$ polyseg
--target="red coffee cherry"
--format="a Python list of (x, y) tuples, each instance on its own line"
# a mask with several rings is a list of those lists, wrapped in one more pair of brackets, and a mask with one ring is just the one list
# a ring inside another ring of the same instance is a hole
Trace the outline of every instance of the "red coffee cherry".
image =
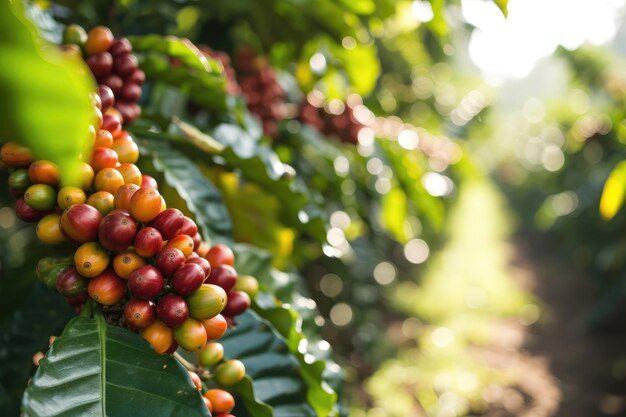
[(167, 294), (158, 301), (157, 310), (157, 316), (161, 321), (170, 327), (174, 328), (182, 324), (188, 317), (189, 313), (187, 305), (183, 298), (174, 294)]
[(141, 257), (149, 258), (158, 254), (161, 250), (163, 243), (163, 239), (160, 232), (156, 229), (148, 226), (140, 230), (136, 235), (134, 244), (135, 250)]
[(223, 244), (218, 244), (211, 247), (211, 248), (207, 254), (206, 258), (209, 262), (213, 268), (226, 264), (227, 265), (234, 266), (235, 260), (233, 251), (227, 246)]
[(186, 263), (178, 268), (173, 275), (171, 282), (172, 289), (177, 293), (181, 295), (186, 296), (193, 294), (204, 282), (204, 272), (201, 266), (193, 263)]
[(65, 235), (74, 241), (82, 243), (92, 241), (96, 239), (98, 235), (99, 226), (103, 219), (103, 217), (97, 209), (87, 204), (74, 204), (66, 209), (61, 216), (61, 226)]
[(131, 298), (127, 303), (124, 310), (124, 317), (126, 322), (132, 327), (138, 329), (147, 327), (156, 320), (156, 306), (152, 301), (135, 298)]
[(164, 276), (169, 277), (173, 275), (179, 267), (180, 268), (185, 262), (185, 258), (183, 254), (179, 249), (175, 248), (166, 248), (158, 253), (155, 260), (155, 266), (162, 272)]
[(150, 300), (156, 297), (163, 291), (165, 282), (163, 277), (157, 268), (150, 265), (145, 265), (132, 272), (128, 280), (129, 289), (135, 297), (146, 300)]

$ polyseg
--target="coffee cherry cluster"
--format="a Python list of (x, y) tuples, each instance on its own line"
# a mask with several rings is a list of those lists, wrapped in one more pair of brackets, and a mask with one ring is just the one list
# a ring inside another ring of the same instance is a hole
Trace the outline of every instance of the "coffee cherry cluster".
[[(138, 331), (161, 353), (173, 351), (177, 344), (192, 352), (206, 345), (207, 335), (203, 322), (222, 312), (231, 319), (251, 306), (248, 294), (234, 288), (237, 281), (233, 252), (225, 245), (208, 246), (200, 237), (195, 222), (175, 208), (167, 208), (153, 178), (143, 175), (132, 162), (120, 164), (116, 150), (102, 146), (94, 147), (90, 164), (85, 164), (82, 187), (60, 187), (58, 169), (52, 162), (41, 160), (29, 162), (30, 151), (13, 143), (6, 143), (0, 151), (3, 162), (16, 168), (9, 176), (9, 188), (18, 198), (16, 209), (18, 217), (24, 221), (37, 222), (36, 234), (43, 243), (53, 246), (73, 245), (77, 247), (72, 258), (43, 258), (37, 266), (38, 275), (45, 284), (65, 296), (71, 304), (79, 306), (89, 297), (104, 306), (123, 306), (125, 325)], [(127, 135), (124, 140), (133, 140)]]
[[(168, 209), (154, 178), (142, 174), (135, 164), (139, 156), (138, 148), (117, 115), (101, 112), (105, 105), (118, 101), (114, 92), (108, 100), (100, 90), (94, 101), (95, 120), (92, 129), (93, 147), (87, 161), (82, 163), (75, 186), (62, 186), (58, 167), (50, 161), (34, 160), (30, 149), (11, 142), (4, 144), (0, 150), (0, 158), (12, 171), (9, 177), (9, 190), (17, 198), (16, 215), (25, 222), (37, 222), (36, 235), (44, 244), (59, 247), (74, 245), (76, 251), (70, 258), (43, 258), (37, 266), (38, 277), (51, 289), (55, 289), (79, 309), (88, 297), (105, 307), (116, 306), (123, 310), (121, 324), (140, 332), (159, 353), (172, 352), (178, 345), (190, 351), (200, 350), (206, 343), (208, 334), (202, 322), (222, 313), (231, 321), (249, 307), (251, 302), (248, 294), (238, 289), (233, 252), (225, 245), (210, 246), (202, 240), (195, 222), (175, 208)], [(104, 52), (121, 57), (116, 43), (107, 28), (98, 27), (91, 31), (82, 44), (91, 58)], [(76, 27), (70, 27), (65, 38), (72, 38), (72, 31), (80, 33)], [(255, 278), (247, 277), (241, 282), (251, 288), (247, 282)]]
[[(10, 193), (16, 197), (16, 214), (22, 221), (37, 223), (36, 234), (41, 242), (52, 247), (74, 249), (71, 256), (41, 258), (36, 267), (38, 279), (50, 289), (59, 292), (79, 313), (88, 300), (93, 300), (109, 322), (137, 331), (160, 354), (172, 354), (178, 347), (198, 353), (202, 378), (192, 371), (191, 380), (202, 390), (202, 379), (213, 385), (202, 395), (209, 410), (219, 417), (229, 417), (235, 401), (229, 392), (217, 387), (234, 385), (245, 376), (245, 368), (239, 360), (223, 360), (223, 346), (216, 342), (235, 321), (234, 317), (248, 309), (259, 285), (254, 277), (236, 275), (234, 254), (228, 246), (221, 244), (210, 246), (202, 240), (194, 221), (175, 208), (168, 208), (155, 179), (142, 173), (136, 165), (139, 155), (138, 147), (121, 123), (134, 120), (141, 110), (126, 112), (124, 106), (137, 106), (125, 92), (125, 82), (140, 84), (136, 62), (131, 56), (128, 42), (122, 38), (115, 41), (107, 28), (98, 27), (86, 34), (78, 27), (71, 26), (66, 33), (66, 39), (82, 46), (89, 56), (86, 61), (100, 82), (116, 76), (123, 80), (122, 89), (115, 89), (101, 83), (93, 99), (95, 117), (89, 133), (93, 146), (72, 182), (72, 186), (64, 185), (57, 166), (49, 160), (34, 160), (31, 149), (12, 142), (5, 143), (0, 149), (0, 159), (11, 170), (8, 181)], [(116, 59), (107, 72), (99, 68), (101, 61), (109, 59), (102, 53)], [(130, 62), (131, 71), (117, 62)]]
[(336, 114), (328, 111), (323, 106), (317, 107), (305, 100), (300, 107), (298, 117), (301, 122), (308, 124), (320, 131), (326, 136), (335, 136), (344, 143), (358, 144), (358, 133), (365, 125), (358, 121), (354, 115), (354, 109), (348, 104), (344, 105), (342, 111)]
[(87, 34), (83, 28), (77, 25), (69, 25), (64, 34), (64, 41), (67, 46), (73, 45), (79, 48), (86, 56), (86, 61), (98, 84), (98, 94), (102, 102), (102, 111), (106, 112), (111, 108), (115, 108), (125, 123), (131, 123), (141, 115), (141, 109), (137, 102), (140, 98), (142, 93), (141, 87), (145, 80), (145, 74), (138, 66), (138, 60), (132, 53), (132, 46), (126, 38), (115, 38), (109, 29), (103, 26), (94, 27)]
[(238, 72), (239, 82), (249, 110), (260, 118), (262, 123), (264, 133), (271, 138), (276, 138), (278, 134), (278, 122), (286, 118), (286, 93), (277, 81), (276, 74), (274, 70), (266, 59), (260, 56), (255, 56), (254, 52), (249, 48), (244, 48), (237, 53), (236, 64)]

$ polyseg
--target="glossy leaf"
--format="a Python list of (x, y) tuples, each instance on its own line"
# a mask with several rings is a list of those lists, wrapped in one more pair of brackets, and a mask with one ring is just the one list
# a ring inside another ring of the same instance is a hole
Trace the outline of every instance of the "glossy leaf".
[(349, 50), (339, 46), (333, 47), (333, 53), (336, 59), (340, 60), (344, 71), (351, 87), (356, 92), (361, 95), (366, 96), (371, 93), (381, 72), (380, 63), (378, 59), (376, 47), (372, 45), (367, 46), (359, 45)]
[(406, 194), (398, 187), (394, 187), (387, 193), (382, 198), (381, 222), (397, 241), (404, 244), (408, 239), (405, 226), (407, 218), (407, 213), (408, 211)]
[(606, 220), (612, 219), (623, 206), (626, 195), (626, 161), (621, 161), (612, 171), (607, 179), (603, 189), (600, 201), (599, 211), (602, 217)]
[(63, 333), (50, 348), (26, 390), (23, 400), (23, 415), (28, 416), (57, 415), (72, 416), (112, 416), (125, 415), (158, 417), (178, 415), (193, 416), (210, 416), (197, 389), (193, 385), (186, 369), (169, 355), (159, 355), (139, 336), (129, 330), (108, 325), (102, 315), (96, 314), (95, 318), (77, 317), (70, 321)]
[(24, 18), (23, 2), (1, 2), (0, 7), (0, 61), (4, 63), (0, 68), (0, 94), (3, 98), (0, 107), (0, 135), (3, 141), (14, 140), (31, 148), (36, 158), (51, 160), (59, 165), (63, 181), (69, 184), (77, 169), (80, 155), (86, 154), (90, 145), (87, 134), (93, 111), (93, 106), (88, 94), (96, 88), (85, 64), (80, 59), (71, 59), (62, 54), (56, 47), (46, 44), (32, 23)]
[(159, 53), (178, 60), (189, 69), (197, 71), (200, 73), (208, 73), (217, 76), (222, 74), (221, 66), (213, 58), (208, 58), (189, 40), (172, 36), (163, 36), (151, 34), (145, 36), (128, 38), (132, 45), (135, 52), (151, 53), (149, 54)]
[(271, 323), (272, 327), (281, 335), (290, 351), (298, 361), (300, 368), (300, 374), (307, 384), (307, 400), (314, 408), (319, 417), (338, 414), (336, 407), (338, 396), (325, 379), (324, 374), (332, 364), (324, 357), (316, 357), (309, 348), (309, 344), (313, 344), (304, 334), (302, 326), (302, 317), (299, 311), (286, 302), (293, 301), (303, 305), (310, 304), (310, 301), (290, 291), (288, 296), (284, 288), (292, 288), (289, 278), (284, 274), (271, 269), (271, 258), (268, 253), (247, 245), (236, 245), (236, 267), (239, 274), (247, 274), (255, 276), (259, 281), (263, 289), (281, 293), (283, 302), (279, 301), (268, 293), (261, 294), (256, 298), (253, 308), (259, 316)]
[(425, 233), (430, 233), (435, 234), (443, 227), (445, 211), (445, 206), (442, 200), (429, 194), (420, 181), (424, 173), (429, 169), (426, 163), (425, 155), (420, 152), (406, 152), (396, 142), (383, 138), (376, 140), (377, 147), (382, 153), (383, 156), (392, 168), (401, 190), (403, 190), (412, 206), (412, 210), (422, 222), (426, 228)]
[[(234, 387), (242, 401), (238, 401), (233, 413), (239, 417), (249, 416), (260, 417), (285, 417), (297, 415), (304, 417), (315, 417), (316, 413), (307, 402), (307, 385), (300, 376), (298, 361), (291, 355), (285, 344), (277, 334), (273, 332), (267, 323), (251, 312), (247, 312), (237, 317), (238, 326), (228, 332), (220, 341), (225, 349), (225, 355), (230, 358), (236, 358), (242, 361), (246, 367), (247, 374), (252, 380), (256, 401), (251, 401), (249, 381), (245, 380)], [(271, 406), (271, 412), (257, 402), (258, 400)], [(290, 414), (294, 410), (299, 410), (299, 414)]]
[(134, 50), (138, 55), (142, 69), (146, 74), (147, 78), (154, 82), (161, 82), (176, 87), (196, 103), (214, 111), (227, 111), (227, 98), (224, 79), (220, 66), (214, 59), (205, 57), (191, 42), (179, 38), (154, 35), (148, 35), (143, 37), (130, 37)]
[(320, 205), (322, 201), (320, 196), (311, 192), (304, 183), (287, 175), (284, 166), (272, 148), (252, 137), (245, 130), (234, 124), (223, 124), (216, 127), (212, 132), (211, 136), (226, 147), (220, 156), (224, 158), (226, 166), (239, 170), (247, 180), (262, 186), (265, 190), (278, 198), (283, 205), (286, 223), (290, 226), (304, 230), (312, 236), (321, 241), (325, 241), (325, 221), (326, 215)]
[(195, 220), (203, 234), (204, 238), (208, 240), (224, 238), (232, 235), (232, 224), (226, 208), (223, 204), (219, 191), (203, 174), (192, 160), (181, 151), (172, 147), (169, 142), (156, 140), (143, 140), (142, 145), (142, 153), (151, 157), (155, 169), (163, 174), (166, 183), (175, 189), (179, 196), (183, 199), (189, 210), (193, 213)]

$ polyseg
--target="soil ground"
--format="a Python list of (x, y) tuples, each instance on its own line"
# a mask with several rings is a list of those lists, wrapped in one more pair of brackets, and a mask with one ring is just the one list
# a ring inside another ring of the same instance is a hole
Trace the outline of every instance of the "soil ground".
[(507, 352), (512, 365), (525, 368), (516, 388), (519, 394), (518, 407), (503, 407), (510, 409), (503, 413), (496, 410), (488, 415), (575, 417), (626, 416), (626, 329), (611, 325), (603, 329), (593, 329), (589, 324), (589, 314), (593, 307), (594, 295), (591, 279), (570, 267), (550, 249), (552, 241), (535, 236), (515, 239), (512, 244), (513, 252), (511, 271), (514, 279), (526, 290), (535, 296), (542, 307), (541, 319), (533, 326), (524, 327), (511, 322), (504, 322), (501, 332), (512, 334), (521, 332), (517, 340), (521, 341), (521, 345)]

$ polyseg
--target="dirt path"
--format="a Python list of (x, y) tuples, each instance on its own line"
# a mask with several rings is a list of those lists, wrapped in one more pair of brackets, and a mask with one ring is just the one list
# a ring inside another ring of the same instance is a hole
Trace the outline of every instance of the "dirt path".
[(541, 407), (537, 414), (558, 417), (626, 416), (626, 329), (617, 327), (602, 331), (592, 330), (588, 324), (588, 315), (593, 306), (593, 291), (591, 279), (576, 272), (551, 250), (548, 241), (534, 237), (529, 240), (518, 238), (514, 243), (514, 254), (511, 267), (513, 275), (520, 285), (537, 297), (542, 307), (542, 315), (538, 323), (526, 329), (520, 353), (533, 358), (534, 366), (529, 363), (528, 375), (543, 373), (543, 382), (558, 388), (559, 393), (540, 391), (534, 394), (536, 400), (545, 402), (546, 396), (557, 401), (557, 410)]
[(363, 385), (371, 411), (356, 406), (352, 417), (580, 417), (626, 416), (626, 328), (622, 325), (626, 312), (615, 320), (616, 325), (601, 332), (590, 330), (588, 319), (594, 305), (592, 278), (574, 270), (554, 248), (560, 247), (544, 237), (510, 237), (514, 226), (500, 192), (489, 182), (477, 181), (465, 184), (448, 219), (448, 239), (446, 245), (432, 257), (425, 272), (415, 282), (407, 280), (397, 286), (390, 298), (407, 317), (389, 326), (389, 338), (398, 344), (398, 354), (384, 362)]

